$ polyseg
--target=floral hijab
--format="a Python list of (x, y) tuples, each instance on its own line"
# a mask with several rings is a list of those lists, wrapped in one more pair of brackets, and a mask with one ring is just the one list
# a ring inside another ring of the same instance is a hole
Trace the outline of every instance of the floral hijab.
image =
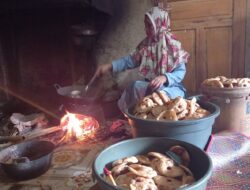
[(136, 50), (132, 53), (132, 57), (135, 62), (140, 65), (139, 71), (142, 76), (150, 80), (154, 78), (167, 72), (173, 71), (178, 64), (183, 63), (187, 63), (189, 55), (187, 52), (182, 49), (181, 44), (174, 36), (170, 31), (170, 22), (168, 12), (158, 7), (154, 7), (144, 15), (150, 19), (152, 23), (154, 28), (154, 34), (155, 34), (153, 38), (146, 37), (138, 46)]

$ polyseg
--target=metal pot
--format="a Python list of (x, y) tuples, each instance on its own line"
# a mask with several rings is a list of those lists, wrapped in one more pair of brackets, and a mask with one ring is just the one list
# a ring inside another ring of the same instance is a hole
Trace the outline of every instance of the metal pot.
[(100, 103), (100, 97), (102, 97), (102, 95), (96, 96), (93, 95), (93, 93), (84, 93), (85, 89), (85, 87), (84, 86), (76, 85), (61, 87), (60, 85), (56, 84), (55, 85), (57, 92), (60, 96), (63, 107), (64, 108), (68, 111), (75, 113), (82, 114), (94, 117), (100, 123), (104, 123), (105, 121), (104, 115), (102, 107)]
[(70, 27), (73, 37), (73, 41), (75, 45), (80, 46), (87, 50), (91, 50), (96, 41), (96, 39), (98, 32), (95, 28), (91, 26), (85, 25), (81, 24), (83, 25), (74, 25)]
[(7, 176), (16, 180), (25, 180), (37, 177), (41, 175), (46, 172), (49, 168), (51, 163), (52, 155), (53, 151), (56, 146), (52, 142), (48, 141), (38, 140), (33, 140), (29, 141), (26, 141), (19, 144), (13, 145), (0, 151), (0, 164), (2, 168), (7, 175)]

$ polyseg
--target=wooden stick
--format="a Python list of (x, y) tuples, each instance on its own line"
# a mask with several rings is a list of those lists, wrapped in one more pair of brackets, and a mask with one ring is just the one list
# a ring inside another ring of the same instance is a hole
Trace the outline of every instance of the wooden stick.
[(3, 142), (14, 142), (23, 140), (26, 138), (23, 136), (0, 136), (0, 143)]
[(105, 175), (107, 175), (111, 181), (114, 186), (118, 186), (117, 185), (110, 171), (105, 167), (104, 170)]
[(37, 130), (32, 132), (25, 137), (25, 139), (29, 140), (40, 137), (46, 135), (56, 132), (61, 131), (59, 130), (63, 130), (61, 126), (54, 126), (56, 127), (52, 127), (44, 129)]

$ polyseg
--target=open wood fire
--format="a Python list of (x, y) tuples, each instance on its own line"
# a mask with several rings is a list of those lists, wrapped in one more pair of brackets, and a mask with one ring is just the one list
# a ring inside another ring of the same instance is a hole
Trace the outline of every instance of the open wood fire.
[[(46, 126), (39, 126), (39, 122), (36, 122), (28, 132), (22, 133), (17, 134), (3, 135), (2, 136), (0, 132), (0, 147), (6, 147), (12, 144), (25, 140), (40, 139), (44, 139), (49, 140), (53, 142), (58, 145), (62, 145), (81, 141), (82, 142), (94, 143), (104, 139), (110, 135), (109, 130), (104, 126), (100, 126), (97, 120), (93, 117), (80, 114), (71, 113), (66, 111), (66, 114), (60, 118), (60, 124), (56, 126), (50, 127)], [(24, 116), (27, 121), (22, 123), (22, 119), (16, 118), (16, 115), (11, 115), (17, 119), (17, 122), (13, 122), (13, 118), (11, 121), (12, 123), (4, 128), (9, 129), (16, 130), (13, 125), (14, 123), (18, 123), (18, 125), (22, 125), (22, 127), (26, 129), (27, 123), (34, 123), (33, 119), (32, 121), (27, 120), (26, 118), (30, 118), (30, 115)]]
[(94, 137), (94, 136), (97, 131), (99, 127), (98, 121), (93, 118), (94, 117), (87, 116), (80, 114), (76, 114), (67, 112), (61, 119), (60, 126), (66, 133), (63, 139), (64, 142), (71, 141), (80, 141), (86, 139), (86, 137)]

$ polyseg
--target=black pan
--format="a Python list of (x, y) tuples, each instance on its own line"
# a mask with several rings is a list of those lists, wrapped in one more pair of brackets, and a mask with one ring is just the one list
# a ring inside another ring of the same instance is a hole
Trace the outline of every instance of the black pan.
[(0, 151), (0, 164), (3, 170), (7, 175), (9, 177), (16, 180), (25, 180), (37, 177), (43, 174), (49, 169), (51, 162), (53, 151), (56, 146), (52, 142), (48, 141), (36, 140), (30, 140), (32, 141), (27, 141), (11, 146)]
[(54, 84), (54, 86), (56, 89), (58, 96), (59, 94), (62, 102), (63, 103), (67, 103), (79, 105), (93, 104), (97, 103), (100, 98), (94, 94), (91, 94), (91, 92), (85, 93), (85, 86), (78, 85), (66, 86), (62, 87), (58, 84)]

